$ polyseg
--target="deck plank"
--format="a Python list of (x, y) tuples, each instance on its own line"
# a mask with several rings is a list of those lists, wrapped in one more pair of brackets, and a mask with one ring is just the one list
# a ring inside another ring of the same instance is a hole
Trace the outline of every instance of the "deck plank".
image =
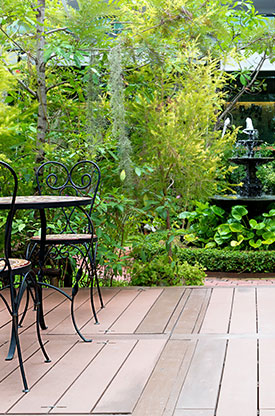
[(180, 287), (176, 287), (171, 290), (171, 288), (165, 288), (142, 322), (139, 326), (136, 331), (137, 334), (156, 333), (164, 333), (169, 322), (173, 315), (180, 300), (184, 293), (184, 289)]
[(267, 409), (275, 409), (275, 398), (273, 388), (270, 386), (274, 386), (275, 380), (275, 359), (274, 355), (275, 347), (275, 339), (260, 339), (259, 342), (259, 399), (261, 412)]
[(176, 409), (174, 416), (214, 416), (214, 410), (212, 409), (195, 409), (191, 410), (191, 409), (186, 410), (180, 409)]
[[(36, 383), (39, 385), (41, 379), (60, 359), (67, 354), (67, 352), (76, 344), (75, 337), (73, 341), (71, 339), (61, 340), (55, 339), (47, 344), (47, 351), (52, 359), (51, 363), (44, 363), (41, 351), (40, 350), (32, 356), (29, 360), (25, 361), (25, 369), (30, 389), (30, 391), (26, 396), (22, 391), (22, 383), (19, 370), (15, 371), (0, 384), (0, 396), (1, 398), (5, 397), (5, 400), (0, 400), (0, 414), (9, 412), (7, 411), (21, 398), (27, 397), (33, 394), (32, 392), (33, 388)], [(26, 413), (31, 413), (32, 406), (25, 410)]]
[(133, 413), (133, 416), (161, 416), (163, 413), (174, 385), (177, 379), (184, 358), (190, 342), (185, 340), (181, 341), (168, 341), (152, 374)]
[(213, 288), (212, 295), (206, 312), (204, 321), (201, 328), (200, 333), (216, 334), (219, 333), (226, 333), (228, 332), (233, 296), (234, 291), (233, 288)]
[(20, 401), (11, 408), (12, 412), (17, 414), (26, 413), (26, 410), (31, 408), (32, 412), (41, 413), (48, 413), (62, 395), (74, 382), (105, 345), (101, 343), (77, 343), (56, 365), (52, 367), (48, 373), (44, 375), (43, 380), (39, 383), (33, 386), (30, 392), (22, 397)]
[(63, 413), (65, 408), (68, 413), (90, 413), (105, 391), (107, 386), (111, 383), (117, 373), (120, 369), (135, 346), (137, 342), (136, 340), (127, 341), (109, 342), (102, 349), (98, 355), (85, 369), (81, 375), (73, 384), (69, 389), (56, 403), (53, 413)]
[[(0, 415), (28, 415), (37, 416), (45, 414), (68, 416), (111, 416), (126, 416), (212, 416), (256, 416), (258, 410), (260, 416), (275, 416), (275, 401), (272, 388), (275, 381), (275, 328), (274, 324), (275, 308), (275, 287), (197, 288), (172, 287), (166, 288), (125, 288), (117, 287), (102, 289), (105, 307), (101, 310), (98, 296), (95, 290), (95, 303), (100, 324), (95, 326), (91, 314), (88, 289), (81, 289), (77, 296), (75, 306), (77, 321), (83, 333), (93, 337), (93, 343), (83, 343), (75, 333), (70, 316), (70, 302), (55, 291), (48, 289), (43, 290), (45, 315), (48, 329), (40, 332), (53, 362), (45, 364), (36, 339), (35, 316), (31, 302), (23, 326), (20, 330), (20, 338), (30, 392), (23, 395), (17, 357), (10, 362), (3, 361), (8, 349), (11, 326), (4, 308), (0, 308)], [(257, 407), (257, 380), (259, 376), (259, 410)], [(257, 367), (257, 345), (259, 345), (259, 366)]]
[(113, 333), (111, 328), (115, 321), (122, 315), (124, 311), (134, 300), (138, 296), (140, 292), (138, 288), (132, 288), (130, 289), (120, 290), (108, 303), (105, 308), (101, 309), (98, 314), (98, 318), (100, 323), (99, 325), (94, 325), (90, 322), (83, 326), (81, 329), (84, 334), (100, 334)]
[(231, 320), (229, 333), (256, 333), (256, 301), (255, 288), (245, 287), (236, 287), (234, 295), (234, 303), (233, 303)]
[(208, 299), (207, 296), (209, 289), (203, 289), (199, 290), (193, 290), (187, 300), (176, 324), (173, 331), (173, 334), (189, 334), (193, 333), (197, 323), (203, 306), (206, 300)]
[(176, 409), (192, 410), (202, 409), (211, 409), (215, 410), (217, 400), (225, 353), (226, 341), (218, 339), (203, 339), (198, 342), (192, 361), (176, 406)]
[(275, 314), (275, 301), (274, 303), (275, 295), (275, 287), (258, 287), (257, 290), (258, 315), (258, 329), (259, 333), (266, 333), (275, 334), (274, 318)]
[(158, 288), (156, 289), (148, 290), (144, 290), (140, 291), (138, 296), (133, 301), (125, 310), (115, 323), (110, 327), (111, 333), (134, 333), (137, 328), (155, 303), (159, 297), (162, 292), (162, 289)]
[[(100, 328), (101, 312), (99, 300), (98, 296), (95, 297), (95, 307), (97, 311), (97, 315), (99, 320), (99, 324), (95, 326), (95, 321), (93, 317), (92, 312), (90, 301), (90, 295), (89, 290), (80, 290), (80, 293), (76, 295), (74, 308), (75, 312), (75, 318), (78, 326), (81, 330), (86, 325), (85, 331), (81, 331), (87, 333), (99, 332)], [(49, 325), (49, 330), (46, 332), (51, 335), (58, 334), (75, 334), (70, 313), (70, 303), (67, 306), (67, 314), (63, 320), (58, 320), (55, 325)], [(103, 295), (105, 307), (107, 308), (110, 301), (120, 292), (120, 288), (116, 288), (112, 291), (108, 290), (103, 290), (102, 297)]]
[(240, 338), (229, 340), (222, 382), (216, 416), (242, 416), (246, 415), (253, 416), (257, 416), (257, 339), (244, 339)]
[[(140, 340), (138, 342), (125, 363), (101, 399), (93, 410), (94, 413), (129, 413), (131, 414), (139, 398), (148, 379), (151, 374), (165, 344), (165, 340)], [(135, 373), (135, 377), (131, 376)]]

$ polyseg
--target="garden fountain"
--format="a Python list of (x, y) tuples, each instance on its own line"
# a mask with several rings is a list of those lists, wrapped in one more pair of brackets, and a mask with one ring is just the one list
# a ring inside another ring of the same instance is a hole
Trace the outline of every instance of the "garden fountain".
[(258, 166), (272, 161), (275, 158), (261, 156), (259, 146), (263, 141), (258, 139), (258, 132), (253, 126), (251, 118), (246, 118), (246, 128), (242, 131), (247, 135), (247, 139), (239, 139), (236, 143), (233, 155), (230, 161), (237, 165), (245, 166), (246, 175), (242, 180), (243, 185), (239, 189), (238, 194), (225, 196), (216, 196), (211, 199), (213, 203), (222, 207), (228, 211), (233, 205), (245, 205), (252, 216), (268, 210), (270, 204), (275, 203), (275, 195), (267, 195), (263, 193), (262, 185), (256, 174)]

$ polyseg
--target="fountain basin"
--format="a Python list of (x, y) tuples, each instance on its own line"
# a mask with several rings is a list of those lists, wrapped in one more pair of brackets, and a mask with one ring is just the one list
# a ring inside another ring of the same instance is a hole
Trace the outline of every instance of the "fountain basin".
[(235, 195), (231, 195), (225, 196), (215, 195), (211, 200), (212, 203), (222, 208), (226, 211), (230, 212), (232, 207), (236, 205), (242, 205), (246, 206), (246, 207), (249, 212), (250, 217), (261, 214), (268, 211), (273, 208), (275, 208), (275, 195), (264, 195), (251, 197), (247, 196)]
[(274, 158), (272, 157), (252, 157), (245, 156), (241, 157), (235, 157), (228, 159), (231, 161), (239, 165), (256, 165), (261, 164), (268, 163), (274, 160)]

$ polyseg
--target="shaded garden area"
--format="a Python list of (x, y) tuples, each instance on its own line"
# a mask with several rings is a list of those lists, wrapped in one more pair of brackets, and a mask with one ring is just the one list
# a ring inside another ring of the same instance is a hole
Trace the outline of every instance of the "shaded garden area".
[[(154, 0), (128, 1), (78, 1), (75, 9), (67, 1), (45, 0), (32, 1), (8, 0), (0, 9), (0, 37), (2, 46), (0, 60), (0, 158), (12, 165), (20, 178), (20, 195), (37, 193), (34, 177), (35, 170), (41, 163), (51, 160), (62, 162), (70, 166), (83, 159), (95, 160), (101, 171), (101, 183), (92, 216), (99, 242), (97, 255), (98, 269), (105, 284), (127, 284), (118, 278), (126, 274), (134, 285), (202, 285), (206, 270), (233, 272), (275, 272), (275, 206), (271, 204), (253, 215), (245, 205), (237, 204), (228, 211), (212, 202), (214, 195), (236, 195), (242, 187), (243, 170), (230, 162), (236, 140), (241, 137), (244, 126), (238, 124), (232, 115), (241, 97), (255, 95), (265, 90), (265, 80), (259, 75), (265, 60), (274, 61), (275, 22), (257, 13), (251, 1)], [(13, 227), (14, 252), (22, 253), (30, 236), (39, 232), (40, 222), (34, 212), (17, 212)], [(257, 174), (263, 185), (263, 192), (268, 195), (275, 193), (274, 161), (258, 166)], [(273, 156), (273, 146), (262, 137), (262, 154), (267, 157)], [(221, 69), (231, 60), (238, 62), (239, 70), (230, 73)], [(257, 53), (260, 58), (254, 67), (247, 68), (244, 60)], [(69, 268), (74, 270), (78, 258), (72, 257), (70, 262), (63, 265), (62, 280)], [(47, 222), (52, 232), (58, 232), (59, 223), (54, 215)], [(0, 224), (4, 230), (5, 213), (0, 211)], [(224, 130), (226, 118), (230, 118), (230, 126)]]

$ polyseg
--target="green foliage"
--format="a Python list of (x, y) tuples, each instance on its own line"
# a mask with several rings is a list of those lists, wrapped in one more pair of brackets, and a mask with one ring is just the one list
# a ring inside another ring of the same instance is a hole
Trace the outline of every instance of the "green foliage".
[(131, 271), (131, 284), (139, 286), (162, 286), (185, 285), (203, 285), (203, 282), (206, 275), (202, 266), (197, 263), (193, 265), (188, 264), (186, 261), (181, 264), (174, 262), (170, 262), (167, 254), (165, 255), (160, 255), (153, 257), (151, 261), (147, 263), (136, 261), (133, 264)]
[(265, 250), (275, 248), (275, 210), (271, 209), (268, 213), (264, 213), (255, 219), (249, 219), (247, 215), (249, 211), (243, 206), (236, 205), (232, 207), (230, 215), (220, 208), (215, 206), (211, 206), (207, 203), (205, 204), (197, 203), (197, 207), (195, 211), (191, 212), (184, 212), (179, 215), (179, 219), (188, 219), (188, 225), (184, 234), (184, 239), (186, 243), (196, 245), (207, 248), (220, 247), (230, 247), (233, 249), (258, 249)]
[[(223, 137), (215, 127), (229, 98), (222, 92), (231, 79), (220, 70), (220, 64), (233, 58), (240, 61), (255, 52), (265, 52), (273, 59), (275, 25), (267, 26), (267, 20), (257, 14), (251, 1), (240, 2), (238, 10), (233, 9), (234, 1), (171, 0), (109, 1), (79, 0), (79, 11), (58, 0), (46, 0), (45, 47), (42, 57), (46, 68), (47, 110), (45, 114), (47, 129), (43, 149), (45, 160), (58, 160), (70, 163), (89, 158), (96, 160), (102, 171), (101, 195), (94, 212), (93, 217), (99, 238), (98, 259), (106, 278), (122, 275), (129, 264), (131, 255), (127, 249), (133, 244), (136, 257), (145, 263), (150, 262), (152, 252), (161, 257), (153, 263), (155, 276), (161, 273), (161, 266), (166, 268), (167, 280), (177, 284), (187, 277), (188, 266), (181, 272), (176, 253), (182, 220), (190, 225), (184, 236), (189, 244), (224, 247), (235, 240), (235, 250), (246, 245), (252, 248), (273, 248), (273, 216), (249, 220), (240, 212), (234, 212), (229, 224), (217, 207), (198, 205), (194, 218), (178, 217), (178, 213), (193, 208), (194, 200), (205, 201), (216, 192), (227, 189), (228, 170), (225, 154), (229, 152), (238, 130), (230, 132)], [(0, 106), (0, 152), (10, 161), (20, 177), (20, 195), (34, 192), (34, 172), (37, 149), (37, 77), (35, 61), (36, 49), (37, 12), (31, 0), (9, 0), (0, 5), (0, 39), (2, 47), (0, 62), (0, 94), (4, 93)], [(14, 225), (18, 242), (23, 240), (39, 226), (34, 215), (19, 212)], [(167, 228), (168, 232), (156, 233), (155, 240), (161, 236), (161, 244), (146, 236), (140, 238), (140, 231), (146, 222), (160, 230)], [(266, 179), (264, 185), (274, 187), (273, 171), (270, 169), (262, 174)], [(244, 86), (250, 82), (252, 74), (243, 69), (240, 82)], [(130, 176), (130, 166), (132, 170), (132, 189), (126, 191), (123, 185)], [(48, 226), (58, 228), (57, 218), (53, 217)], [(17, 60), (13, 52), (19, 50), (21, 59)], [(107, 59), (110, 51), (111, 62)], [(87, 112), (91, 122), (87, 122)], [(111, 134), (120, 129), (119, 134)]]
[(183, 263), (178, 266), (179, 271), (179, 275), (183, 277), (183, 284), (187, 286), (198, 286), (203, 285), (204, 280), (206, 276), (205, 269), (200, 263), (196, 262), (196, 263), (192, 265), (190, 264), (186, 261), (183, 262)]
[(178, 250), (178, 255), (179, 261), (183, 262), (186, 261), (192, 265), (198, 262), (205, 267), (206, 270), (211, 271), (232, 272), (243, 273), (241, 272), (258, 273), (262, 272), (269, 273), (273, 273), (275, 269), (275, 251), (244, 251), (240, 250), (236, 251), (228, 250), (197, 248), (183, 248)]
[[(221, 189), (227, 186), (222, 184), (227, 172), (222, 155), (235, 139), (235, 134), (227, 135), (221, 138), (221, 132), (214, 132), (213, 127), (224, 100), (221, 90), (227, 78), (216, 69), (216, 62), (209, 57), (208, 65), (199, 65), (188, 62), (192, 51), (181, 52), (177, 51), (179, 63), (173, 67), (171, 60), (159, 67), (147, 68), (134, 73), (128, 78), (128, 82), (137, 85), (141, 79), (140, 92), (133, 95), (133, 91), (129, 91), (131, 99), (128, 104), (131, 119), (132, 131), (131, 137), (134, 145), (134, 154), (139, 156), (138, 164), (150, 165), (153, 170), (150, 177), (140, 177), (139, 184), (150, 196), (150, 191), (161, 193), (167, 198), (173, 189), (174, 195), (180, 195), (182, 206), (189, 205), (189, 200), (207, 198), (217, 192), (217, 183), (219, 179)], [(138, 149), (143, 149), (141, 154)]]

